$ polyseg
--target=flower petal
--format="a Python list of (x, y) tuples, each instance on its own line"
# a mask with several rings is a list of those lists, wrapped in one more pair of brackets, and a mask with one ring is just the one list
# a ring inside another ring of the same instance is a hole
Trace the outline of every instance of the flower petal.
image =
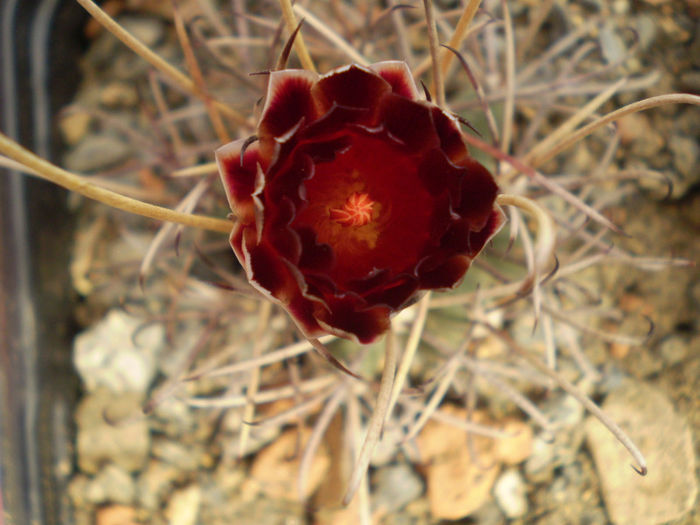
[(458, 163), (464, 159), (469, 155), (466, 145), (462, 137), (459, 121), (439, 108), (434, 106), (432, 113), (435, 128), (440, 139), (440, 146), (449, 159), (454, 163)]
[(302, 250), (302, 244), (299, 235), (289, 225), (293, 219), (295, 214), (295, 206), (289, 198), (285, 197), (281, 201), (270, 207), (271, 208), (266, 214), (266, 220), (267, 230), (264, 231), (264, 235), (280, 256), (286, 259), (296, 265), (300, 261)]
[(459, 200), (453, 203), (453, 211), (470, 221), (472, 230), (481, 230), (486, 224), (493, 211), (493, 204), (498, 192), (498, 187), (489, 171), (477, 161), (470, 158), (463, 160), (460, 164), (465, 170)]
[(404, 274), (394, 279), (394, 280), (379, 287), (367, 294), (362, 296), (368, 304), (386, 305), (395, 311), (401, 309), (408, 303), (419, 287), (419, 283), (415, 277)]
[(383, 98), (380, 120), (386, 129), (392, 137), (400, 142), (413, 152), (440, 147), (439, 139), (436, 133), (431, 114), (433, 108), (425, 103), (412, 101), (402, 96), (391, 93)]
[(329, 299), (327, 308), (316, 305), (315, 317), (320, 326), (329, 332), (347, 338), (352, 339), (362, 344), (366, 344), (371, 342), (388, 330), (390, 323), (390, 308), (383, 306), (375, 306), (367, 308), (363, 300), (352, 294)]
[(419, 100), (420, 96), (416, 84), (407, 64), (403, 61), (392, 60), (375, 63), (369, 67), (390, 84), (393, 93), (403, 96), (412, 100)]
[(334, 262), (334, 256), (332, 248), (327, 244), (317, 242), (316, 235), (312, 229), (307, 227), (303, 227), (296, 230), (301, 243), (301, 256), (298, 265), (302, 272), (308, 271), (317, 272), (329, 272)]
[(277, 137), (283, 136), (295, 127), (303, 118), (306, 123), (311, 122), (319, 116), (319, 112), (311, 92), (312, 86), (318, 77), (316, 73), (304, 70), (284, 70), (270, 72), (267, 96), (258, 128), (258, 135), (262, 141)]
[(455, 255), (437, 265), (434, 261), (427, 260), (418, 267), (418, 277), (421, 289), (447, 289), (452, 288), (459, 284), (464, 276), (470, 265), (471, 261), (469, 257), (462, 255)]
[(257, 143), (250, 144), (244, 153), (242, 166), (240, 157), (242, 148), (247, 139), (240, 139), (218, 148), (215, 153), (216, 160), (230, 207), (239, 221), (254, 221), (254, 207), (253, 196), (258, 180), (258, 164), (263, 163)]
[(472, 258), (477, 256), (478, 254), (492, 237), (498, 233), (505, 221), (505, 216), (501, 209), (498, 206), (490, 215), (486, 224), (480, 231), (476, 232), (474, 231), (469, 234), (469, 253)]
[(265, 242), (258, 244), (251, 244), (248, 239), (242, 242), (242, 259), (249, 281), (254, 287), (287, 310), (295, 322), (308, 337), (316, 337), (326, 332), (316, 321), (314, 313), (318, 307), (317, 302), (309, 300), (304, 294), (299, 281), (300, 277), (292, 265), (279, 256), (275, 249)]
[(312, 90), (313, 94), (321, 104), (324, 110), (330, 110), (333, 105), (337, 105), (355, 108), (372, 109), (376, 108), (379, 101), (383, 96), (391, 92), (391, 85), (371, 70), (355, 64), (335, 69), (320, 77)]
[(459, 167), (450, 162), (443, 151), (438, 148), (427, 151), (421, 160), (418, 169), (418, 175), (427, 191), (434, 196), (442, 195), (447, 192), (453, 201), (459, 202), (461, 196), (460, 191), (465, 172), (464, 168)]

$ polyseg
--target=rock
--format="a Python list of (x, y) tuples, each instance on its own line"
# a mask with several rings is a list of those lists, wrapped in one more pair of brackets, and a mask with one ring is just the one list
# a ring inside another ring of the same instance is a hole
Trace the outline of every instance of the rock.
[(609, 20), (601, 29), (599, 35), (599, 40), (602, 54), (605, 60), (609, 64), (621, 62), (624, 59), (628, 52), (621, 34), (613, 21)]
[(144, 471), (137, 480), (137, 495), (140, 506), (148, 510), (154, 511), (160, 508), (165, 496), (176, 482), (180, 473), (174, 466), (157, 461), (152, 460)]
[(72, 150), (64, 157), (64, 164), (68, 170), (78, 172), (95, 172), (123, 162), (129, 157), (133, 155), (132, 147), (119, 137), (106, 133), (101, 134), (93, 134), (86, 137)]
[[(444, 519), (457, 519), (467, 516), (476, 510), (490, 498), (490, 492), (499, 471), (499, 464), (493, 452), (493, 439), (475, 435), (471, 437), (474, 447), (470, 450), (465, 431), (448, 424), (430, 420), (417, 438), (419, 450), (424, 463), (427, 481), (427, 493), (432, 516), (435, 520)], [(441, 410), (453, 416), (466, 419), (466, 410), (448, 406), (442, 406)], [(482, 424), (486, 419), (483, 413), (477, 411), (472, 420)]]
[(419, 497), (423, 491), (423, 481), (407, 463), (401, 463), (397, 465), (388, 466), (377, 470), (372, 480), (372, 499), (373, 511), (381, 513), (382, 515), (395, 513), (411, 501)]
[(511, 519), (522, 517), (527, 513), (528, 507), (528, 503), (526, 495), (526, 485), (524, 480), (519, 471), (515, 469), (510, 469), (501, 474), (494, 486), (494, 496), (499, 507), (508, 518)]
[(85, 489), (86, 500), (94, 504), (112, 503), (129, 504), (133, 503), (135, 498), (135, 484), (131, 475), (122, 468), (113, 464), (105, 466), (87, 485)]
[(134, 87), (124, 82), (115, 81), (105, 86), (100, 92), (100, 103), (108, 108), (129, 107), (135, 106), (138, 103), (139, 99), (138, 93)]
[(191, 445), (187, 445), (174, 441), (160, 439), (153, 442), (151, 455), (164, 462), (172, 465), (180, 471), (189, 472), (197, 470), (200, 464), (200, 459), (204, 453), (200, 444)]
[(59, 126), (64, 142), (70, 146), (76, 145), (86, 134), (89, 128), (91, 120), (89, 112), (76, 110), (74, 111), (70, 111), (60, 118), (59, 122)]
[(165, 514), (169, 521), (169, 525), (196, 525), (202, 497), (201, 488), (195, 484), (188, 487), (173, 493), (166, 509)]
[(214, 477), (214, 481), (216, 486), (220, 491), (232, 493), (236, 493), (246, 477), (247, 473), (245, 468), (240, 461), (232, 462), (227, 462), (221, 461), (217, 467)]
[(524, 461), (529, 457), (532, 451), (533, 443), (533, 432), (531, 426), (526, 423), (515, 420), (509, 420), (504, 423), (500, 430), (509, 435), (494, 441), (494, 452), (500, 461), (508, 465), (515, 465)]
[(91, 481), (87, 476), (80, 474), (76, 474), (70, 481), (67, 488), (67, 493), (71, 503), (74, 508), (84, 508), (90, 505), (86, 497), (87, 487)]
[(538, 514), (537, 525), (586, 524), (605, 524), (609, 523), (604, 511), (602, 502), (598, 493), (598, 486), (595, 481), (595, 472), (590, 458), (581, 452), (574, 462), (564, 465), (557, 469), (555, 476), (550, 481), (529, 488), (528, 501), (533, 507), (530, 516), (534, 513)]
[(547, 438), (543, 432), (534, 438), (531, 455), (525, 464), (525, 472), (529, 481), (540, 483), (547, 482), (551, 480), (554, 461), (556, 457), (556, 449), (555, 442)]
[[(471, 523), (481, 525), (504, 525), (505, 522), (503, 514), (494, 500), (492, 500), (487, 502), (476, 511), (470, 515), (468, 523)], [(424, 523), (419, 521), (418, 523)]]
[[(251, 497), (260, 492), (268, 498), (297, 499), (299, 493), (297, 483), (302, 452), (307, 444), (311, 431), (304, 427), (301, 437), (296, 429), (291, 429), (283, 433), (270, 445), (261, 450), (254, 459), (248, 477), (244, 482), (241, 489), (244, 498)], [(313, 494), (323, 481), (330, 466), (329, 456), (324, 446), (320, 446), (317, 450), (308, 472), (306, 484), (303, 488), (303, 494), (304, 500)]]
[(193, 409), (183, 400), (172, 396), (162, 400), (156, 404), (152, 413), (151, 420), (152, 425), (159, 432), (172, 439), (176, 439), (184, 435), (191, 435), (196, 431), (198, 420), (193, 413)]
[(135, 472), (142, 468), (148, 456), (150, 445), (150, 437), (148, 425), (141, 412), (141, 396), (133, 393), (125, 393), (115, 399), (112, 393), (105, 390), (98, 390), (83, 398), (76, 410), (78, 464), (82, 472), (96, 474), (104, 464), (113, 463), (129, 472)]
[(108, 505), (97, 510), (95, 518), (95, 525), (137, 525), (141, 522), (137, 518), (137, 511), (132, 507), (121, 505)]
[(99, 388), (105, 388), (115, 393), (134, 392), (143, 394), (147, 391), (156, 373), (156, 362), (163, 345), (165, 334), (163, 326), (154, 324), (145, 326), (142, 320), (115, 309), (109, 312), (104, 319), (75, 338), (73, 356), (74, 362), (86, 390), (92, 392)]
[[(672, 366), (681, 362), (686, 358), (693, 343), (689, 342), (679, 335), (672, 335), (662, 341), (659, 346), (659, 352), (666, 367), (667, 366)], [(696, 338), (696, 344), (700, 343), (700, 339)]]
[(595, 418), (589, 418), (585, 424), (586, 436), (600, 477), (603, 495), (611, 521), (616, 524), (654, 525), (679, 518), (691, 509), (697, 495), (697, 481), (695, 477), (695, 461), (691, 434), (688, 423), (675, 413), (673, 406), (661, 392), (640, 382), (629, 380), (623, 383), (620, 389), (612, 392), (602, 406), (608, 416), (616, 422), (641, 449), (647, 459), (648, 471), (647, 476), (640, 476), (629, 467), (631, 459), (628, 453), (607, 430)]
[(677, 175), (674, 180), (673, 198), (679, 198), (683, 196), (687, 193), (688, 189), (700, 180), (700, 172), (698, 169), (698, 160), (700, 156), (700, 147), (695, 137), (689, 137), (675, 134), (670, 137), (668, 144), (673, 156), (673, 165), (677, 171)]

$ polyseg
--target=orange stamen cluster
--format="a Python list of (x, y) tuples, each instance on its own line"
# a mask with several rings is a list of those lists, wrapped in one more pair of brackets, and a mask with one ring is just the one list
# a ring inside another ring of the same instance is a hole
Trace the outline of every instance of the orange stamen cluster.
[(347, 200), (342, 209), (334, 208), (329, 210), (329, 215), (332, 220), (344, 226), (362, 226), (368, 224), (372, 219), (372, 211), (374, 203), (366, 193), (360, 193), (354, 192)]

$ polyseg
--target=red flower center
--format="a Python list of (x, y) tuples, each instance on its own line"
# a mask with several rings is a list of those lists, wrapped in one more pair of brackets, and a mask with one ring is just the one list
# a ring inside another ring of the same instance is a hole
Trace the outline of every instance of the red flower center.
[(371, 275), (375, 268), (387, 268), (395, 275), (408, 271), (420, 259), (431, 236), (430, 226), (433, 213), (432, 198), (419, 179), (416, 159), (401, 146), (393, 143), (382, 136), (352, 129), (344, 134), (348, 146), (330, 161), (316, 163), (314, 176), (304, 182), (307, 205), (298, 211), (292, 227), (309, 227), (315, 232), (317, 242), (328, 244), (333, 250), (335, 261), (328, 273), (340, 290), (347, 289), (351, 282)]
[(364, 226), (372, 220), (372, 211), (374, 203), (369, 197), (368, 193), (362, 193), (354, 192), (347, 200), (342, 209), (334, 208), (329, 210), (329, 215), (331, 219), (344, 226)]

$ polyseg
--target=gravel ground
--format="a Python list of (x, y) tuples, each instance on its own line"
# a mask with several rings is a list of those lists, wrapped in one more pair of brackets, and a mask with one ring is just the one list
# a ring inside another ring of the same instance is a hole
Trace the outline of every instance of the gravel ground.
[[(552, 438), (492, 386), (494, 400), (480, 400), (472, 419), (506, 431), (509, 437), (500, 441), (478, 436), (466, 441), (464, 431), (444, 422), (430, 421), (413, 445), (375, 457), (371, 475), (372, 512), (376, 522), (388, 524), (454, 523), (620, 524), (697, 523), (699, 518), (694, 506), (700, 469), (700, 273), (696, 267), (669, 268), (649, 273), (620, 262), (594, 267), (575, 281), (620, 316), (590, 327), (616, 334), (644, 334), (654, 324), (650, 337), (641, 345), (583, 335), (574, 337), (602, 378), (596, 383), (578, 373), (571, 359), (561, 361), (561, 372), (594, 398), (635, 440), (649, 460), (650, 474), (641, 479), (628, 466), (632, 461), (571, 397), (556, 389), (526, 387), (521, 390), (558, 429)], [(138, 295), (138, 267), (153, 237), (152, 225), (138, 219), (118, 217), (96, 207), (80, 205), (83, 214), (76, 235), (71, 272), (76, 293), (82, 297), (74, 316), (84, 329), (75, 341), (74, 362), (82, 381), (82, 396), (76, 411), (75, 466), (67, 496), (74, 509), (75, 524), (171, 523), (175, 525), (232, 523), (357, 523), (356, 515), (335, 505), (348, 466), (339, 446), (344, 434), (337, 416), (307, 471), (307, 502), (294, 499), (296, 478), (309, 431), (292, 418), (288, 425), (252, 425), (243, 460), (235, 458), (244, 416), (240, 410), (196, 409), (186, 399), (226, 390), (228, 382), (214, 380), (173, 385), (167, 378), (182, 376), (188, 355), (206, 343), (195, 312), (208, 301), (218, 301), (221, 291), (203, 286), (180, 298), (193, 314), (177, 323), (144, 323), (161, 313), (159, 303), (184, 277), (183, 266), (212, 280), (200, 263), (162, 260), (146, 274), (145, 294)], [(673, 182), (668, 199), (662, 183), (640, 181), (636, 192), (601, 186), (615, 200), (604, 212), (626, 232), (613, 238), (615, 245), (637, 254), (700, 260), (699, 123), (697, 108), (672, 106), (635, 115), (618, 123), (619, 144), (611, 163), (619, 170), (652, 170), (665, 173)], [(161, 129), (140, 101), (148, 84), (148, 66), (94, 26), (92, 43), (84, 61), (85, 79), (73, 105), (59, 120), (67, 148), (64, 163), (69, 170), (100, 173), (113, 183), (138, 187), (147, 201), (159, 193), (167, 206), (176, 204), (163, 175), (179, 163), (155, 162)], [(640, 88), (619, 94), (609, 109), (648, 96), (677, 91), (700, 93), (700, 5), (693, 1), (560, 2), (536, 37), (534, 47), (543, 46), (565, 26), (572, 31), (592, 16), (602, 16), (591, 37), (607, 64), (624, 59), (630, 47), (639, 49), (619, 70), (640, 79)], [(180, 57), (169, 14), (147, 2), (117, 2), (119, 21), (160, 54), (174, 61)], [(606, 153), (600, 141), (583, 141), (572, 152), (545, 166), (548, 173), (566, 173), (593, 164)], [(532, 335), (532, 316), (510, 320), (510, 331), (523, 344), (542, 345), (542, 335)], [(256, 301), (243, 297), (236, 305), (243, 334), (254, 333)], [(466, 419), (459, 392), (452, 392), (443, 406), (445, 413)], [(533, 1), (511, 2), (517, 28), (523, 27)], [(206, 158), (205, 154), (188, 145), (177, 161)], [(430, 357), (417, 361), (415, 377), (430, 375)], [(263, 416), (291, 408), (284, 399), (265, 407)], [(259, 95), (249, 88), (240, 107), (252, 107)], [(182, 104), (182, 95), (168, 89), (167, 104)], [(281, 377), (276, 369), (262, 379), (273, 386)], [(450, 332), (437, 315), (433, 327)], [(182, 7), (186, 18), (192, 16), (193, 2)], [(283, 323), (280, 314), (274, 314), (271, 323)], [(144, 10), (125, 9), (143, 3)], [(218, 242), (198, 236), (197, 242)]]

